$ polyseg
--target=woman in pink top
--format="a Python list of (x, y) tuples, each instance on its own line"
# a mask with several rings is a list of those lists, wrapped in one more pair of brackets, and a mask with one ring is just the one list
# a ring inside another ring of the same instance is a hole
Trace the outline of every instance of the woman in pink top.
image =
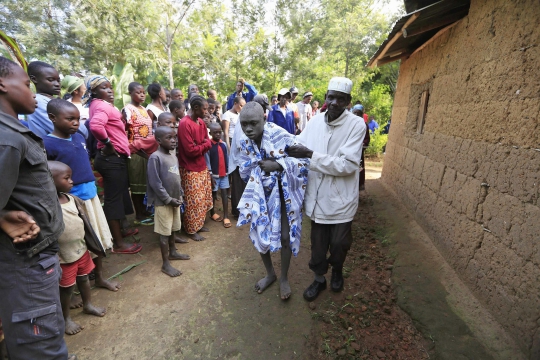
[(111, 84), (104, 76), (91, 76), (87, 82), (87, 93), (86, 106), (89, 106), (90, 130), (98, 142), (98, 151), (94, 163), (94, 168), (103, 176), (104, 198), (104, 212), (113, 237), (113, 253), (131, 254), (138, 253), (143, 247), (138, 244), (128, 244), (123, 241), (121, 229), (121, 222), (127, 215), (132, 214), (133, 210), (129, 193), (129, 186), (127, 160), (130, 155), (129, 143), (125, 132), (125, 128), (120, 111), (113, 106), (114, 96)]

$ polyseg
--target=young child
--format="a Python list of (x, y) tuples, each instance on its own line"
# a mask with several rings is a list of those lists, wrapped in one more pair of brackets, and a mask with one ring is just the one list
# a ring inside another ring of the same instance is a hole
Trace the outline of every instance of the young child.
[(158, 117), (157, 127), (164, 126), (166, 126), (175, 129), (177, 126), (177, 121), (175, 115), (169, 112), (162, 112)]
[(63, 163), (55, 161), (49, 161), (49, 168), (51, 172), (61, 206), (65, 230), (58, 240), (60, 264), (62, 271), (60, 283), (60, 297), (65, 325), (65, 333), (71, 336), (78, 333), (84, 328), (72, 320), (70, 316), (70, 305), (74, 287), (76, 283), (83, 301), (83, 312), (92, 315), (103, 317), (106, 313), (106, 309), (91, 305), (91, 290), (88, 275), (94, 268), (85, 240), (85, 232), (84, 221), (80, 218), (75, 196), (68, 194), (73, 186), (72, 173), (71, 168)]
[(177, 236), (181, 228), (181, 221), (180, 206), (183, 201), (183, 191), (181, 183), (177, 157), (169, 152), (177, 146), (176, 131), (168, 126), (161, 126), (156, 128), (155, 137), (159, 145), (159, 149), (150, 156), (148, 164), (148, 183), (147, 188), (148, 200), (148, 204), (154, 204), (155, 208), (155, 222), (154, 231), (160, 235), (160, 245), (163, 263), (161, 268), (162, 272), (172, 277), (180, 276), (182, 272), (175, 268), (170, 264), (170, 260), (190, 260), (189, 255), (182, 254), (178, 253), (175, 247), (175, 232)]
[[(211, 173), (212, 184), (213, 188), (212, 194), (213, 200), (213, 207), (210, 211), (211, 219), (218, 222), (223, 221), (223, 225), (226, 229), (231, 227), (231, 223), (228, 217), (228, 201), (227, 192), (230, 187), (227, 172), (229, 159), (227, 146), (222, 140), (222, 131), (221, 127), (217, 122), (212, 122), (209, 127), (212, 145), (211, 149), (205, 155), (208, 167)], [(220, 190), (224, 213), (223, 218), (215, 213), (215, 203), (218, 191)]]
[(185, 105), (183, 101), (177, 100), (172, 100), (169, 105), (170, 114), (171, 112), (175, 117), (176, 121), (176, 125), (175, 127), (177, 128), (180, 121), (185, 115), (186, 110)]
[[(38, 105), (34, 113), (28, 115), (29, 129), (44, 140), (45, 136), (53, 131), (53, 125), (47, 114), (47, 103), (52, 99), (60, 94), (61, 89), (60, 78), (57, 70), (51, 65), (47, 63), (39, 61), (34, 61), (29, 64), (27, 69), (30, 79), (36, 88), (36, 100)], [(88, 135), (87, 129), (83, 127), (79, 130), (86, 139)]]
[[(93, 228), (105, 249), (111, 249), (113, 245), (111, 233), (97, 193), (97, 189), (86, 146), (85, 140), (81, 134), (77, 133), (79, 126), (79, 111), (75, 105), (62, 99), (51, 99), (47, 105), (48, 115), (54, 126), (54, 131), (43, 139), (47, 155), (47, 159), (61, 162), (68, 165), (72, 170), (73, 187), (68, 192), (84, 201), (84, 207)], [(113, 291), (118, 291), (120, 285), (116, 282), (109, 281), (103, 276), (102, 257), (98, 255), (94, 258), (95, 270), (95, 285)], [(74, 307), (80, 307), (81, 303), (76, 303)]]
[(163, 101), (163, 105), (165, 109), (165, 111), (169, 111), (168, 104), (170, 103), (171, 99), (171, 91), (168, 89), (164, 88), (165, 94), (165, 101)]

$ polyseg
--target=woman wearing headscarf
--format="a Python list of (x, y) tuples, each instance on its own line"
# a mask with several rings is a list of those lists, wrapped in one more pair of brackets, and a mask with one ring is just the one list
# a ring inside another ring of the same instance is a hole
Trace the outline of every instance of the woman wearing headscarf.
[(130, 254), (138, 253), (143, 247), (138, 244), (128, 244), (123, 241), (121, 223), (125, 216), (134, 213), (130, 198), (127, 161), (130, 155), (129, 143), (125, 132), (125, 128), (120, 111), (113, 106), (114, 96), (112, 86), (106, 77), (97, 75), (89, 78), (86, 83), (87, 91), (83, 101), (88, 108), (90, 117), (89, 126), (90, 130), (97, 141), (97, 151), (93, 167), (103, 176), (104, 198), (104, 210), (113, 238), (113, 253)]
[(86, 86), (83, 79), (76, 76), (66, 75), (62, 80), (61, 85), (62, 89), (65, 94), (69, 94), (70, 98), (67, 100), (73, 103), (78, 109), (80, 113), (80, 126), (81, 128), (89, 117), (89, 111), (88, 107), (84, 107), (82, 101), (84, 95), (86, 91)]

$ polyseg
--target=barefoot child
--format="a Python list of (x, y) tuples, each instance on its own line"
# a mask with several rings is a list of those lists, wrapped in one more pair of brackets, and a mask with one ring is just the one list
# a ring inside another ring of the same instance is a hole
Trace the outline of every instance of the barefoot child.
[[(54, 125), (54, 131), (43, 139), (47, 154), (47, 159), (61, 162), (69, 166), (72, 170), (73, 188), (68, 192), (84, 201), (84, 207), (93, 229), (103, 245), (104, 249), (111, 249), (113, 244), (111, 234), (97, 192), (94, 175), (91, 166), (84, 138), (77, 131), (79, 127), (79, 111), (75, 105), (62, 99), (52, 99), (47, 105), (48, 116)], [(102, 256), (93, 254), (95, 267), (95, 285), (115, 292), (121, 287), (118, 283), (109, 281), (103, 276), (102, 265)]]
[[(228, 217), (228, 203), (227, 190), (230, 188), (227, 174), (228, 164), (228, 152), (227, 145), (221, 140), (222, 134), (221, 126), (215, 122), (211, 122), (209, 127), (212, 145), (210, 151), (205, 154), (212, 178), (213, 192), (212, 190), (213, 202), (213, 207), (210, 211), (211, 219), (218, 222), (223, 221), (223, 225), (226, 229), (231, 227), (231, 223)], [(215, 212), (215, 203), (218, 191), (220, 190), (224, 213), (223, 218), (216, 213)]]
[(178, 253), (175, 247), (175, 233), (179, 232), (181, 228), (181, 221), (180, 206), (184, 200), (182, 199), (183, 193), (178, 166), (177, 157), (169, 152), (176, 147), (177, 142), (175, 130), (166, 126), (161, 126), (156, 128), (155, 137), (159, 145), (159, 149), (150, 156), (148, 164), (148, 183), (147, 187), (148, 199), (148, 204), (154, 204), (155, 208), (155, 222), (154, 231), (160, 235), (160, 245), (163, 263), (162, 268), (162, 272), (172, 277), (180, 276), (182, 273), (170, 264), (170, 260), (188, 260), (191, 258), (187, 255)]
[(60, 283), (60, 297), (65, 324), (65, 333), (71, 336), (78, 333), (84, 328), (72, 320), (70, 316), (70, 305), (74, 287), (76, 283), (83, 301), (83, 312), (92, 315), (103, 317), (106, 312), (105, 308), (96, 307), (91, 304), (91, 290), (88, 275), (94, 268), (85, 240), (85, 230), (84, 223), (80, 216), (75, 197), (67, 193), (73, 188), (72, 172), (70, 167), (63, 163), (55, 161), (49, 161), (49, 166), (57, 192), (58, 198), (61, 205), (65, 230), (58, 240), (60, 264), (62, 271)]
[(240, 124), (243, 134), (233, 146), (234, 156), (239, 167), (241, 177), (247, 185), (238, 205), (240, 214), (237, 227), (251, 222), (249, 237), (260, 254), (268, 275), (256, 283), (255, 288), (260, 294), (277, 279), (269, 252), (281, 251), (281, 268), (280, 291), (282, 300), (286, 300), (292, 295), (288, 279), (288, 271), (292, 254), (296, 256), (299, 250), (302, 220), (302, 205), (307, 179), (307, 160), (286, 157), (286, 149), (295, 143), (295, 137), (275, 124), (265, 123), (263, 106), (254, 101), (246, 104), (240, 114)]

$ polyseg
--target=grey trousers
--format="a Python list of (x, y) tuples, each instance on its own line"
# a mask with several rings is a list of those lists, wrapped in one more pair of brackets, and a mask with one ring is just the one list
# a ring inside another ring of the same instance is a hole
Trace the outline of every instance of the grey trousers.
[[(329, 264), (334, 270), (341, 271), (348, 251), (352, 243), (351, 222), (336, 224), (321, 224), (311, 221), (311, 258), (309, 262), (309, 267), (316, 275), (323, 275), (328, 272)], [(328, 252), (330, 252), (330, 256), (326, 257)]]
[(60, 302), (59, 289), (59, 281), (61, 273), (58, 257), (54, 254), (41, 253), (29, 258), (24, 254), (17, 254), (5, 238), (0, 241), (0, 316), (5, 334), (5, 341), (10, 360), (26, 360), (30, 359), (51, 360), (66, 360), (68, 356), (67, 347), (64, 340), (64, 330), (65, 326)]

